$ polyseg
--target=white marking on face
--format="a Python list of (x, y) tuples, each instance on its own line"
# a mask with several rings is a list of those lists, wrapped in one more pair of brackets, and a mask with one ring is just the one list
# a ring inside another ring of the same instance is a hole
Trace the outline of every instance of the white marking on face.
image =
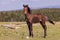
[(26, 6), (24, 9), (24, 10), (25, 15), (28, 11)]

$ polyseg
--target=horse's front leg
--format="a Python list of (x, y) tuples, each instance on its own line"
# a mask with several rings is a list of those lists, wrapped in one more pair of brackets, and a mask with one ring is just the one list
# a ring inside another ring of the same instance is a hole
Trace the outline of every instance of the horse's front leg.
[(32, 23), (29, 23), (28, 21), (27, 26), (28, 24), (29, 33), (29, 37), (33, 37), (33, 34)]

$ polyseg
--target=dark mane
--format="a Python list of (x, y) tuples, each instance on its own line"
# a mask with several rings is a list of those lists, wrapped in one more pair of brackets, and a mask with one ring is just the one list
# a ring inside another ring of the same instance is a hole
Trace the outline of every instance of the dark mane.
[(28, 6), (28, 13), (31, 14), (31, 10)]

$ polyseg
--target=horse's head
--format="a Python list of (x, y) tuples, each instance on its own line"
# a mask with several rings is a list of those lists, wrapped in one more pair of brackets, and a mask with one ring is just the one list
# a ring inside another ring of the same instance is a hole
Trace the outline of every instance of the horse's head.
[(29, 13), (30, 15), (30, 9), (28, 5), (23, 5), (24, 9), (24, 12), (25, 14)]

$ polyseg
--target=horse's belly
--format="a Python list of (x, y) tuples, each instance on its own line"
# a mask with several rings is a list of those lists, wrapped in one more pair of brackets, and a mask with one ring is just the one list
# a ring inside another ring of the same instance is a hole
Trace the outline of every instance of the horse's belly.
[(34, 17), (32, 20), (33, 23), (36, 23), (40, 22), (40, 21), (38, 17)]
[(33, 21), (33, 23), (39, 23), (39, 21)]

